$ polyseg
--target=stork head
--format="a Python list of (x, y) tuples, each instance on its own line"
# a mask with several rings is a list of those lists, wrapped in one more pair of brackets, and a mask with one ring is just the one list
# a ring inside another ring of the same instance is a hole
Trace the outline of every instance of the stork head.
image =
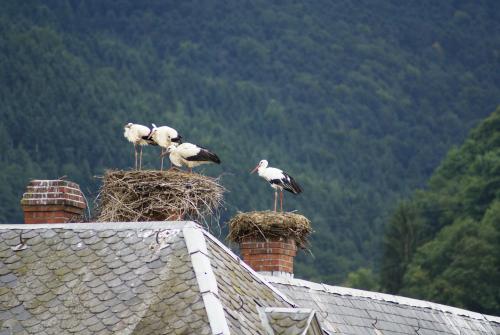
[(164, 157), (166, 156), (171, 154), (170, 153), (174, 150), (175, 150), (175, 149), (177, 145), (173, 144), (172, 144), (166, 148), (165, 152), (164, 152), (159, 156)]
[(261, 160), (259, 163), (250, 173), (254, 173), (256, 171), (260, 168), (266, 168), (268, 165), (268, 161), (266, 160)]
[(169, 153), (174, 152), (177, 147), (177, 145), (175, 144), (170, 144), (172, 145), (168, 146), (166, 152)]

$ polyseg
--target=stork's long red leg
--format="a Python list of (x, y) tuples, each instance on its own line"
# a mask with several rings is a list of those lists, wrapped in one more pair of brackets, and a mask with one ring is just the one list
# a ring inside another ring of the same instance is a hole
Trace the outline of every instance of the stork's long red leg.
[(283, 212), (283, 199), (284, 195), (283, 194), (283, 190), (281, 190), (280, 195), (280, 202), (281, 212)]
[(275, 190), (274, 205), (274, 212), (278, 211), (277, 210), (277, 198), (278, 192), (279, 191)]

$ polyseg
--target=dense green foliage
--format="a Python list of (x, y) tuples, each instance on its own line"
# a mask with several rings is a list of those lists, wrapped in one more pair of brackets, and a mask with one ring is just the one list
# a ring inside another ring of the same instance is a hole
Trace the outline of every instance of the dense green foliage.
[[(115, 1), (85, 0), (21, 1), (0, 1), (0, 173), (1, 183), (0, 222), (21, 222), (19, 200), (29, 178), (56, 178), (64, 175), (80, 184), (89, 198), (94, 197), (98, 181), (94, 177), (107, 168), (124, 168), (132, 166), (131, 146), (122, 138), (123, 125), (128, 122), (166, 124), (175, 127), (189, 141), (209, 147), (221, 157), (223, 165), (201, 169), (207, 174), (222, 175), (222, 181), (228, 189), (226, 219), (237, 211), (269, 209), (274, 199), (270, 187), (248, 172), (260, 159), (267, 158), (271, 165), (283, 168), (298, 180), (305, 190), (299, 197), (285, 196), (285, 208), (298, 210), (310, 218), (316, 231), (312, 239), (312, 255), (303, 253), (296, 268), (299, 276), (336, 284), (360, 267), (373, 268), (380, 256), (380, 245), (387, 216), (399, 198), (422, 186), (449, 148), (463, 140), (468, 130), (496, 106), (500, 90), (500, 34), (497, 28), (500, 17), (499, 1), (370, 1), (205, 1), (125, 0)], [(146, 147), (145, 165), (158, 168), (158, 150)], [(362, 269), (355, 277), (371, 275)]]
[(500, 313), (500, 106), (493, 114), (472, 131), (464, 144), (458, 149), (452, 149), (430, 180), (427, 190), (417, 192), (410, 203), (403, 203), (396, 211), (386, 233), (383, 265), (381, 276), (384, 287), (389, 291), (432, 300), (496, 315)]

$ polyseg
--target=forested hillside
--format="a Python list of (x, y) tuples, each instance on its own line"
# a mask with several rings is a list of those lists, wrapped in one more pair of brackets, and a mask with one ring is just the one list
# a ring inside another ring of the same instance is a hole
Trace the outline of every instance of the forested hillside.
[(417, 192), (411, 200), (400, 205), (392, 219), (386, 233), (382, 274), (383, 287), (392, 292), (440, 302), (494, 315), (500, 315), (500, 117), (500, 106), (493, 114), (473, 130), (461, 148), (452, 149), (431, 178), (427, 190)]
[[(131, 145), (123, 138), (123, 125), (128, 122), (166, 124), (177, 128), (186, 140), (211, 148), (222, 158), (221, 166), (200, 169), (211, 175), (222, 175), (222, 182), (227, 189), (225, 220), (237, 211), (270, 209), (273, 199), (272, 191), (261, 179), (248, 173), (261, 158), (293, 175), (305, 189), (303, 195), (285, 197), (285, 209), (296, 209), (310, 218), (314, 227), (312, 254), (301, 254), (297, 276), (339, 284), (347, 273), (361, 267), (373, 268), (380, 258), (384, 225), (395, 204), (425, 182), (451, 146), (462, 142), (469, 129), (493, 110), (499, 102), (500, 90), (500, 2), (496, 1), (331, 1), (137, 1), (131, 0), (109, 1), (92, 0), (14, 1), (0, 1), (0, 222), (21, 222), (19, 200), (29, 178), (56, 178), (64, 175), (80, 184), (89, 198), (95, 197), (98, 180), (93, 177), (108, 168), (129, 168), (133, 165)], [(150, 168), (159, 168), (158, 149), (146, 148), (145, 164)]]

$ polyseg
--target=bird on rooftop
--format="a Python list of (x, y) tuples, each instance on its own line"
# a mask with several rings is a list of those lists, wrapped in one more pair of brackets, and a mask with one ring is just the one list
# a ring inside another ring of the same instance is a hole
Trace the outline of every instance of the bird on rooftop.
[(175, 143), (176, 144), (182, 144), (182, 137), (178, 134), (177, 130), (167, 126), (163, 126), (157, 127), (153, 122), (150, 137), (153, 141), (161, 147), (161, 155), (160, 153), (161, 161), (161, 170), (163, 170), (163, 163), (165, 150), (171, 145)]
[[(129, 142), (133, 143), (135, 152), (135, 169), (142, 169), (142, 149), (144, 145), (157, 145), (150, 137), (151, 133), (150, 129), (146, 126), (138, 124), (129, 123), (124, 126), (124, 136)], [(138, 151), (139, 153), (139, 163), (138, 160)]]
[(192, 173), (192, 168), (203, 164), (212, 163), (220, 164), (220, 160), (218, 156), (214, 153), (205, 148), (196, 145), (191, 143), (183, 143), (179, 145), (171, 144), (163, 155), (169, 154), (169, 157), (172, 164), (178, 167), (187, 166)]
[(277, 199), (278, 189), (280, 192), (280, 206), (282, 212), (283, 210), (283, 190), (289, 191), (294, 194), (298, 194), (302, 192), (300, 185), (289, 175), (285, 172), (277, 168), (272, 167), (268, 167), (268, 160), (261, 160), (257, 166), (250, 172), (253, 173), (257, 171), (259, 176), (263, 178), (269, 182), (271, 187), (275, 189), (274, 206), (274, 211), (277, 212)]

